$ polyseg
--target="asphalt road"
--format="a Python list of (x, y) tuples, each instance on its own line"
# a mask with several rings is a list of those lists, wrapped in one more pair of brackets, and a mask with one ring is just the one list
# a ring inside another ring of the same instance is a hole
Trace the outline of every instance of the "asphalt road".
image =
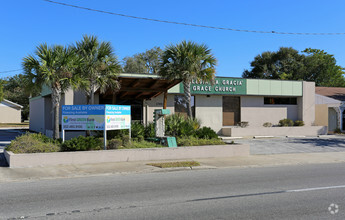
[(306, 165), (279, 167), (219, 169), (215, 170), (198, 170), (171, 172), (100, 176), (94, 177), (37, 181), (38, 182), (17, 182), (0, 184), (0, 219), (15, 219), (19, 218), (34, 219), (345, 219), (345, 164), (325, 164), (323, 165)]

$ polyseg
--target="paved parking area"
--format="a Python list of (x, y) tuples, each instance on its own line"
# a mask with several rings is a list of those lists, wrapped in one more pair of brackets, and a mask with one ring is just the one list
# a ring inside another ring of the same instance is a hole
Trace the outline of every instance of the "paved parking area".
[(329, 135), (331, 136), (315, 137), (288, 137), (290, 138), (282, 137), (271, 138), (249, 139), (241, 139), (233, 140), (237, 143), (249, 144), (251, 149), (251, 154), (276, 154), (299, 153), (304, 153), (327, 152), (341, 152), (345, 151), (345, 136), (341, 136)]
[(11, 140), (15, 139), (18, 136), (26, 132), (28, 130), (24, 129), (11, 129), (1, 128), (0, 131), (0, 167), (7, 166), (7, 163), (4, 156), (3, 151), (6, 145), (10, 144)]
[(18, 136), (26, 132), (28, 130), (22, 129), (11, 129), (1, 128), (0, 131), (0, 152), (2, 152), (4, 147), (7, 145), (14, 139)]

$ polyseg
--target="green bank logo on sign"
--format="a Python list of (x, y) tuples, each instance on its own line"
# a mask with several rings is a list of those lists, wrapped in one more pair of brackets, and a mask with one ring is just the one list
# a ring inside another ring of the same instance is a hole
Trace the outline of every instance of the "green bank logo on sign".
[(191, 93), (194, 94), (246, 94), (246, 79), (234, 78), (220, 78), (216, 77), (215, 81), (212, 85), (212, 83), (195, 80), (192, 81), (191, 86)]

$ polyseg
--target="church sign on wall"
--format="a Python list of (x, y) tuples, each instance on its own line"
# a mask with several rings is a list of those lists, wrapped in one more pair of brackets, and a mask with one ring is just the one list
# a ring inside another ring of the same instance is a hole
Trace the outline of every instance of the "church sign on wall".
[[(208, 95), (209, 94), (230, 95), (234, 94), (235, 95), (245, 95), (247, 90), (246, 86), (246, 79), (239, 78), (217, 77), (216, 77), (214, 82), (213, 83), (209, 82), (196, 80), (192, 80), (191, 85), (191, 93), (194, 94), (204, 94)], [(181, 82), (181, 90), (183, 93), (183, 87)]]

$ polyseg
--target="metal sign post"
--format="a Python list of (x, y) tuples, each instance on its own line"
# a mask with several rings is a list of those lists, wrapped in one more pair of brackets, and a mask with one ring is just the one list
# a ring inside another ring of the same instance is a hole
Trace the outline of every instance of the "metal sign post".
[(103, 139), (104, 137), (104, 150), (107, 150), (107, 131), (105, 128), (103, 134), (104, 132), (103, 137), (104, 135)]

